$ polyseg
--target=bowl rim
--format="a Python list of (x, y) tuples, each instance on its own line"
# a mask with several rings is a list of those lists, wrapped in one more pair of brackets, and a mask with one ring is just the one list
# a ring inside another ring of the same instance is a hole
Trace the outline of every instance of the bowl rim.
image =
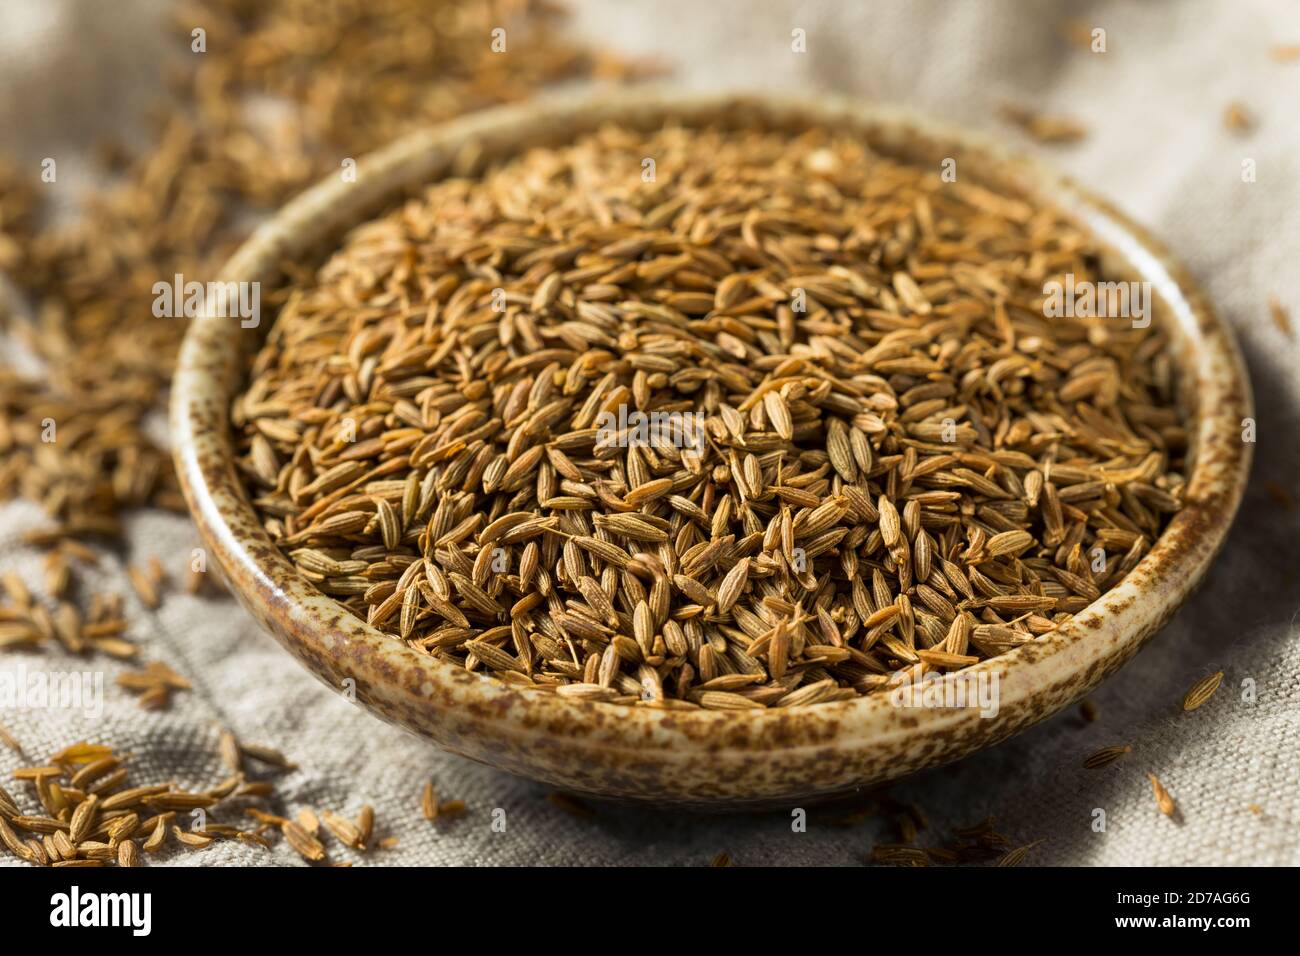
[[(1053, 682), (1094, 673), (1093, 685), (1130, 656), (1183, 602), (1221, 547), (1244, 490), (1253, 449), (1241, 437), (1241, 420), (1254, 413), (1246, 369), (1231, 334), (1187, 272), (1157, 239), (1106, 202), (1033, 158), (1006, 149), (986, 136), (923, 118), (912, 112), (845, 97), (725, 91), (702, 93), (640, 86), (629, 91), (552, 95), (520, 105), (492, 108), (412, 133), (358, 161), (355, 183), (333, 174), (286, 203), (254, 232), (219, 270), (217, 281), (261, 281), (273, 260), (307, 251), (321, 236), (366, 221), (356, 209), (396, 205), (410, 190), (479, 146), (525, 148), (553, 124), (595, 128), (602, 121), (627, 117), (698, 118), (752, 114), (772, 124), (805, 120), (816, 126), (849, 121), (855, 128), (943, 142), (1008, 176), (1025, 177), (1027, 194), (1053, 189), (1052, 203), (1135, 267), (1153, 284), (1193, 351), (1199, 399), (1194, 421), (1196, 456), (1187, 480), (1187, 501), (1129, 576), (1062, 627), (1019, 648), (962, 670), (1002, 676), (1002, 709)], [(190, 512), (240, 594), (284, 644), (286, 628), (322, 655), (347, 650), (331, 662), (307, 662), (327, 684), (345, 672), (401, 681), (401, 694), (418, 707), (423, 691), (429, 708), (473, 700), (482, 719), (542, 739), (559, 727), (573, 727), (595, 713), (604, 714), (589, 742), (630, 752), (679, 748), (771, 753), (827, 746), (825, 735), (802, 740), (787, 733), (792, 721), (830, 719), (844, 738), (837, 745), (893, 746), (930, 733), (948, 734), (980, 718), (972, 709), (922, 708), (901, 721), (886, 692), (805, 708), (729, 712), (654, 708), (584, 701), (522, 689), (423, 655), (351, 615), (308, 583), (271, 543), (244, 495), (229, 453), (228, 403), (243, 385), (240, 349), (225, 317), (202, 314), (186, 330), (172, 391), (171, 426), (176, 465)], [(999, 735), (986, 727), (984, 743)]]

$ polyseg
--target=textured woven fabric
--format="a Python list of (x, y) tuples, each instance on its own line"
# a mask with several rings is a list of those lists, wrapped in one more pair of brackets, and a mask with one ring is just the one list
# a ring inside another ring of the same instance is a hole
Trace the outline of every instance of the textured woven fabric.
[[(996, 115), (1003, 101), (1074, 116), (1091, 129), (1080, 145), (1053, 148), (1022, 142), (1155, 229), (1190, 267), (1237, 332), (1253, 375), (1259, 424), (1256, 464), (1239, 522), (1203, 587), (1147, 649), (1092, 696), (1101, 716), (1087, 725), (1073, 709), (995, 748), (894, 785), (893, 795), (920, 804), (929, 819), (924, 845), (992, 813), (1015, 842), (1042, 840), (1027, 862), (1065, 865), (1300, 864), (1300, 650), (1296, 638), (1300, 512), (1283, 504), (1300, 470), (1297, 345), (1269, 320), (1267, 300), (1275, 295), (1300, 318), (1294, 262), (1300, 243), (1300, 185), (1293, 176), (1300, 135), (1294, 109), (1300, 64), (1273, 62), (1270, 46), (1300, 42), (1300, 8), (1267, 2), (1099, 3), (823, 3), (576, 0), (573, 30), (597, 45), (666, 59), (688, 87), (780, 87), (859, 94), (1021, 141)], [(144, 658), (167, 662), (195, 683), (165, 714), (146, 713), (112, 683), (122, 666), (102, 659), (76, 661), (55, 651), (0, 655), (0, 669), (94, 670), (104, 674), (103, 716), (51, 710), (0, 710), (0, 718), (37, 763), (71, 740), (98, 739), (134, 755), (135, 779), (208, 786), (223, 776), (215, 751), (220, 726), (287, 752), (300, 768), (274, 778), (286, 810), (307, 806), (353, 814), (366, 802), (375, 807), (379, 836), (395, 836), (400, 845), (361, 856), (332, 848), (332, 859), (411, 864), (701, 864), (725, 849), (737, 864), (846, 864), (863, 862), (874, 843), (898, 838), (884, 817), (839, 829), (813, 811), (807, 833), (792, 833), (787, 812), (719, 818), (601, 806), (591, 820), (565, 815), (546, 801), (547, 789), (445, 754), (369, 716), (316, 683), (228, 598), (186, 596), (174, 587), (156, 613), (142, 607), (125, 584), (123, 564), (156, 555), (179, 581), (196, 540), (184, 518), (146, 512), (130, 519), (127, 554), (106, 554), (85, 587), (123, 591)], [(7, 0), (0, 12), (0, 86), (18, 95), (0, 107), (5, 142), (40, 160), (53, 125), (27, 116), (19, 104), (37, 102), (74, 120), (78, 91), (109, 63), (133, 60), (117, 43), (146, 42), (157, 2), (115, 3), (115, 35), (89, 37), (83, 19), (49, 13), (83, 5), (51, 0)], [(15, 569), (39, 592), (40, 563), (18, 538), (43, 520), (26, 502), (0, 506), (0, 570)], [(151, 860), (152, 865), (299, 863), (290, 849), (221, 844)], [(435, 829), (418, 814), (419, 790), (431, 776), (443, 798), (467, 801), (468, 815)], [(1183, 692), (1202, 675), (1221, 669), (1228, 675), (1213, 701), (1190, 715), (1180, 711)], [(1091, 54), (1061, 39), (1068, 18), (1106, 28), (1108, 53)], [(1158, 814), (1145, 773), (1158, 774), (1182, 808), (1181, 825)], [(1083, 756), (1115, 743), (1131, 743), (1135, 752), (1100, 770), (1081, 769)], [(1237, 99), (1259, 120), (1245, 137), (1224, 129), (1223, 109)], [(138, 90), (123, 88), (106, 106), (119, 124)], [(0, 747), (0, 772), (6, 780), (19, 758)], [(1242, 159), (1257, 161), (1258, 182), (1241, 182)], [(795, 28), (807, 31), (807, 54), (789, 50)], [(507, 811), (505, 833), (489, 825), (497, 807)], [(1106, 811), (1106, 831), (1094, 830), (1097, 809)], [(77, 148), (64, 128), (59, 149)]]

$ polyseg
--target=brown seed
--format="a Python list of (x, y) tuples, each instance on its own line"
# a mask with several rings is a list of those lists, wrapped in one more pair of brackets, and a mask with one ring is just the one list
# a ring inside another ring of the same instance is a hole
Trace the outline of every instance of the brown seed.
[(118, 842), (125, 839), (129, 839), (139, 829), (140, 819), (139, 815), (135, 813), (130, 813), (124, 816), (116, 818), (107, 824), (106, 835), (111, 842)]
[(376, 498), (377, 514), (382, 538), (386, 548), (390, 551), (394, 551), (399, 548), (401, 540), (401, 527), (395, 511), (385, 498)]
[(1000, 858), (995, 865), (999, 867), (1017, 867), (1022, 863), (1030, 851), (1042, 842), (1041, 840), (1033, 843), (1022, 846), (1009, 851)]
[(157, 609), (162, 602), (155, 583), (145, 570), (133, 565), (128, 567), (127, 571), (128, 579), (140, 600), (148, 609)]
[(727, 613), (741, 596), (747, 584), (750, 564), (750, 558), (743, 558), (726, 574), (718, 588), (717, 613), (722, 614)]
[(1132, 747), (1128, 745), (1120, 745), (1103, 748), (1095, 752), (1083, 761), (1083, 767), (1087, 769), (1094, 769), (1104, 766), (1117, 760), (1124, 755), (1132, 752)]
[(323, 844), (314, 836), (295, 821), (284, 821), (281, 825), (281, 830), (287, 842), (299, 855), (310, 862), (318, 862), (324, 859), (326, 854)]
[(157, 819), (151, 834), (144, 842), (143, 849), (147, 853), (155, 853), (162, 849), (165, 844), (168, 833), (169, 815), (160, 815)]
[(985, 546), (987, 552), (993, 557), (1010, 554), (1018, 554), (1033, 544), (1033, 536), (1021, 530), (1001, 532), (988, 539)]
[(71, 777), (69, 783), (72, 788), (84, 789), (118, 768), (121, 762), (120, 758), (113, 756), (106, 756), (82, 765)]
[(465, 649), (495, 671), (509, 671), (522, 672), (524, 669), (517, 659), (508, 653), (485, 641), (471, 641), (464, 645)]
[(788, 441), (793, 437), (793, 425), (788, 407), (779, 392), (769, 390), (764, 397), (764, 407), (767, 412), (770, 423), (779, 436)]
[(426, 782), (421, 794), (421, 811), (426, 820), (433, 821), (437, 818), (439, 810), (438, 799), (431, 780)]
[(1224, 114), (1224, 126), (1231, 131), (1239, 134), (1249, 132), (1255, 125), (1254, 120), (1243, 104), (1236, 102), (1231, 102), (1226, 108)]
[(198, 849), (205, 848), (213, 842), (213, 837), (195, 831), (185, 830), (178, 826), (172, 826), (171, 830), (177, 841), (186, 846)]
[(463, 800), (448, 800), (439, 805), (438, 812), (439, 819), (452, 818), (462, 815), (466, 812), (467, 807)]
[(359, 848), (363, 843), (361, 830), (355, 823), (331, 811), (322, 811), (321, 819), (328, 830), (341, 842), (350, 847)]
[[(101, 804), (101, 810), (105, 812), (132, 807), (140, 803), (145, 799), (166, 792), (170, 785), (162, 784), (160, 785), (144, 785), (130, 788), (116, 792), (104, 798)], [(123, 769), (121, 773), (121, 779), (125, 780), (126, 775)], [(112, 774), (100, 781), (112, 779)]]
[(77, 806), (72, 815), (69, 827), (69, 839), (75, 844), (82, 842), (87, 836), (92, 828), (98, 809), (98, 797), (92, 794)]
[(57, 857), (64, 859), (73, 859), (76, 855), (76, 849), (63, 831), (57, 831), (50, 836), (50, 841), (57, 852)]
[(1079, 122), (1069, 117), (1038, 114), (1022, 108), (1007, 104), (1002, 109), (1003, 116), (1020, 127), (1036, 140), (1046, 143), (1071, 143), (1083, 139), (1087, 134), (1087, 129)]
[(231, 730), (223, 730), (219, 737), (219, 753), (223, 764), (230, 770), (235, 773), (241, 772), (243, 768), (242, 753), (237, 739)]
[(1218, 689), (1224, 677), (1224, 672), (1218, 671), (1198, 681), (1187, 693), (1183, 701), (1183, 711), (1189, 711), (1196, 710), (1208, 701)]
[(34, 862), (35, 858), (31, 849), (20, 840), (3, 815), (0, 815), (0, 839), (13, 854), (28, 862)]
[(1274, 323), (1279, 330), (1289, 338), (1294, 337), (1294, 331), (1288, 311), (1276, 297), (1270, 297), (1269, 304), (1270, 313)]
[(898, 513), (892, 501), (882, 494), (877, 501), (877, 506), (881, 536), (886, 547), (894, 547), (899, 541), (901, 533), (901, 526)]
[(366, 805), (361, 808), (356, 825), (359, 837), (358, 844), (361, 848), (367, 847), (372, 839), (374, 827), (374, 812), (372, 806)]
[(290, 770), (297, 769), (297, 766), (290, 761), (279, 751), (269, 747), (240, 741), (239, 746), (243, 755), (259, 762), (279, 769)]
[(170, 792), (143, 797), (141, 801), (146, 807), (156, 811), (189, 811), (195, 809), (208, 809), (216, 803), (216, 799), (208, 794), (199, 794), (179, 792)]
[(21, 767), (13, 771), (12, 775), (16, 780), (38, 781), (44, 778), (58, 777), (63, 775), (64, 771), (61, 767), (49, 765), (42, 766)]
[(1148, 777), (1151, 783), (1153, 794), (1160, 812), (1169, 817), (1174, 817), (1177, 812), (1177, 807), (1173, 799), (1155, 775), (1149, 773)]

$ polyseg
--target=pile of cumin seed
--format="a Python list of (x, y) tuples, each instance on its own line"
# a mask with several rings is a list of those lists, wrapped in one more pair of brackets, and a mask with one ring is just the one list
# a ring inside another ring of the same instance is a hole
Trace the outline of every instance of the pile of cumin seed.
[[(139, 866), (144, 854), (156, 854), (173, 845), (202, 850), (221, 838), (264, 847), (270, 846), (264, 834), (272, 828), (264, 819), (251, 830), (210, 819), (205, 815), (240, 810), (256, 819), (270, 816), (246, 804), (274, 795), (270, 781), (253, 779), (244, 771), (245, 757), (282, 769), (288, 766), (282, 755), (270, 748), (238, 743), (229, 736), (234, 755), (231, 775), (209, 789), (188, 791), (171, 782), (131, 786), (131, 754), (118, 753), (108, 745), (78, 741), (53, 754), (46, 764), (17, 768), (12, 776), (31, 785), (38, 807), (26, 813), (18, 801), (0, 785), (0, 842), (11, 854), (31, 864), (56, 867)], [(189, 829), (197, 810), (205, 814), (198, 829)], [(23, 749), (5, 732), (4, 741), (21, 755)]]
[[(1051, 209), (887, 157), (847, 133), (677, 128), (642, 133), (610, 125), (561, 149), (535, 149), (476, 178), (444, 180), (391, 214), (357, 228), (315, 275), (295, 280), (234, 412), (244, 476), (269, 534), (308, 579), (354, 613), (422, 652), (514, 684), (593, 701), (723, 710), (812, 705), (877, 692), (902, 675), (958, 670), (1049, 633), (1126, 576), (1181, 505), (1186, 441), (1164, 335), (1125, 319), (1045, 318), (1043, 283), (1072, 273), (1075, 283), (1104, 279), (1092, 240)], [(703, 444), (600, 433), (601, 414), (703, 414)]]
[[(12, 282), (17, 299), (0, 290), (0, 334), (10, 335), (45, 367), (35, 376), (0, 361), (0, 504), (18, 495), (40, 505), (52, 522), (28, 542), (44, 549), (72, 539), (121, 539), (121, 513), (147, 507), (186, 513), (168, 453), (154, 438), (187, 319), (156, 317), (154, 285), (180, 274), (188, 280), (207, 280), (261, 219), (319, 177), (339, 173), (341, 160), (362, 155), (413, 129), (486, 106), (524, 99), (551, 83), (587, 78), (631, 79), (647, 71), (612, 55), (586, 50), (562, 37), (563, 10), (543, 0), (189, 0), (166, 6), (166, 62), (161, 65), (158, 108), (139, 121), (148, 134), (139, 142), (110, 138), (87, 150), (96, 180), (78, 180), (63, 152), (53, 155), (64, 178), (44, 183), (37, 160), (8, 157), (8, 141), (0, 142), (0, 284)], [(77, 217), (60, 217), (54, 197), (67, 188), (88, 198)], [(494, 29), (509, 30), (508, 51), (493, 51)], [(205, 49), (193, 49), (197, 29), (205, 31)]]

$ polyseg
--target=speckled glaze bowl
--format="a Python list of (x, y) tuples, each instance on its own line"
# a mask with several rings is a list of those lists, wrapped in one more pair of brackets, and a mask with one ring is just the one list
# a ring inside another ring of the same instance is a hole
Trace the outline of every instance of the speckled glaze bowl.
[(1023, 730), (1081, 697), (1129, 659), (1174, 613), (1202, 578), (1224, 540), (1246, 482), (1251, 448), (1241, 440), (1242, 419), (1253, 413), (1247, 375), (1230, 334), (1191, 279), (1158, 242), (1115, 210), (1061, 177), (982, 139), (847, 99), (683, 94), (638, 90), (593, 98), (550, 100), (485, 112), (417, 133), (359, 162), (355, 183), (336, 175), (293, 200), (251, 236), (224, 267), (220, 279), (275, 285), (282, 261), (316, 262), (345, 231), (446, 173), (542, 144), (559, 144), (610, 120), (649, 130), (666, 121), (752, 125), (795, 131), (822, 124), (860, 132), (880, 152), (939, 168), (944, 158), (954, 158), (961, 177), (1055, 205), (1098, 238), (1113, 277), (1150, 282), (1156, 320), (1167, 327), (1195, 442), (1186, 505), (1128, 578), (1057, 631), (965, 672), (998, 676), (1000, 699), (995, 716), (982, 716), (978, 709), (897, 708), (887, 694), (806, 708), (740, 712), (662, 710), (587, 702), (517, 689), (419, 654), (353, 617), (301, 577), (264, 534), (233, 467), (228, 410), (272, 315), (258, 328), (242, 329), (237, 320), (205, 315), (190, 327), (180, 357), (171, 409), (175, 457), (189, 507), (211, 555), (220, 563), (242, 604), (307, 668), (337, 691), (354, 685), (358, 704), (449, 751), (571, 791), (644, 802), (712, 809), (777, 806), (849, 792), (957, 758)]

